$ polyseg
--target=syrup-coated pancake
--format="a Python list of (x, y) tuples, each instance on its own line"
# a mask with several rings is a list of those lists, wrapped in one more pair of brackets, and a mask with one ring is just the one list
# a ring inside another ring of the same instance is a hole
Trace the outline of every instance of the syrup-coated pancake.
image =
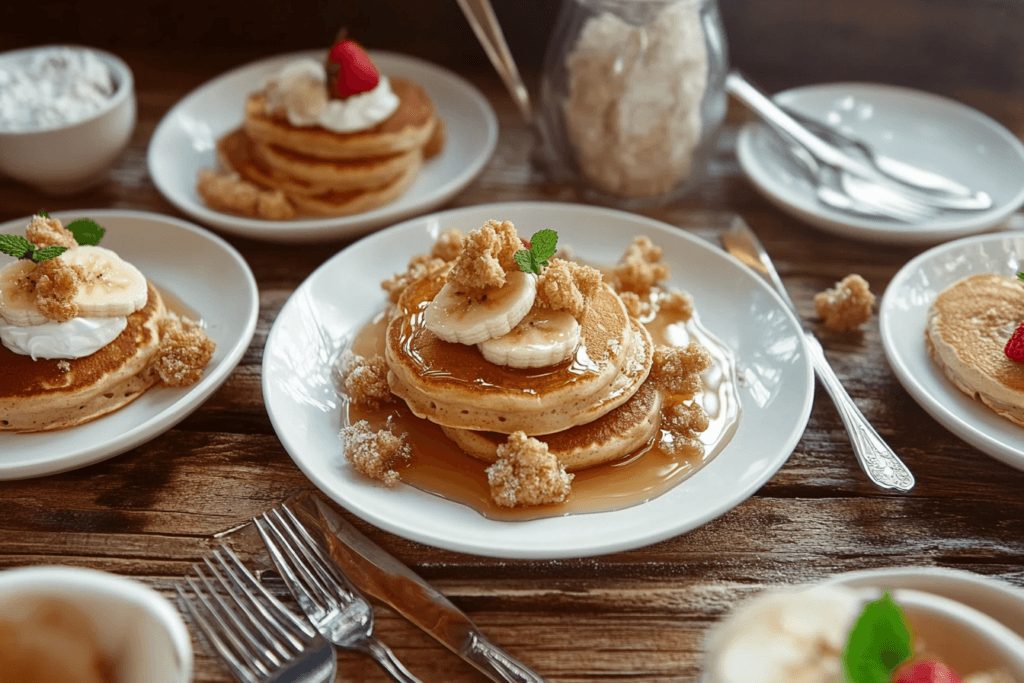
[(955, 283), (939, 294), (930, 310), (926, 341), (930, 354), (946, 375), (961, 391), (980, 400), (992, 410), (1024, 427), (1024, 364), (1015, 362), (1005, 356), (1004, 347), (1015, 329), (1024, 319), (1024, 286), (1015, 278), (991, 273), (970, 276)]
[[(536, 437), (548, 444), (549, 450), (567, 470), (574, 471), (617, 460), (638, 450), (658, 435), (661, 421), (660, 415), (664, 396), (651, 379), (645, 380), (628, 401), (594, 421), (558, 432)], [(443, 432), (468, 454), (488, 462), (497, 460), (497, 447), (507, 441), (508, 435), (494, 432), (476, 431), (442, 426)]]
[(244, 127), (249, 136), (262, 144), (275, 145), (299, 154), (328, 159), (355, 159), (385, 156), (422, 148), (432, 137), (436, 123), (434, 107), (428, 95), (415, 83), (399, 77), (391, 77), (390, 81), (392, 89), (399, 98), (399, 107), (389, 118), (368, 130), (349, 133), (338, 133), (319, 127), (296, 127), (288, 123), (286, 119), (270, 116), (265, 113), (266, 98), (262, 92), (254, 93), (247, 98)]
[(159, 322), (167, 314), (164, 304), (158, 292), (149, 284), (147, 303), (142, 309), (128, 316), (128, 327), (113, 341), (90, 356), (64, 361), (43, 359), (34, 361), (28, 356), (16, 354), (0, 344), (0, 431), (45, 431), (76, 426), (118, 409), (131, 402), (159, 380), (159, 376), (149, 368), (160, 346)]

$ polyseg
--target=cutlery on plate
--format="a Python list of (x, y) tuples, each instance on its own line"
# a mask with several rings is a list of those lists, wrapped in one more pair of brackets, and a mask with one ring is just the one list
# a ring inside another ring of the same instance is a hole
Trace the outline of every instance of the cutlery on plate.
[(860, 466), (874, 484), (883, 489), (891, 489), (903, 492), (910, 491), (916, 483), (913, 475), (895, 453), (876, 432), (847, 393), (828, 362), (820, 343), (800, 317), (795, 305), (789, 296), (769, 256), (755, 234), (742, 219), (737, 218), (721, 237), (725, 250), (756, 271), (771, 284), (802, 325), (805, 344), (819, 380), (831, 397), (848, 432), (854, 452)]
[[(854, 155), (811, 132), (741, 74), (733, 69), (725, 78), (725, 89), (760, 116), (777, 133), (785, 137), (791, 144), (803, 147), (819, 167), (830, 167), (839, 173), (841, 189), (849, 193), (846, 185), (852, 185), (855, 199), (864, 203), (879, 201), (885, 206), (893, 203), (913, 206), (915, 211), (937, 215), (944, 210), (977, 211), (991, 207), (991, 199), (986, 193), (978, 193), (965, 197), (917, 188), (894, 179), (877, 169), (870, 161), (873, 156)], [(881, 189), (873, 191), (867, 189), (868, 184)]]
[(302, 493), (285, 504), (305, 526), (326, 529), (322, 539), (327, 543), (329, 554), (339, 568), (361, 591), (384, 602), (497, 683), (545, 683), (543, 678), (487, 639), (470, 619), (442, 594), (403, 564), (362, 534), (327, 505), (319, 496)]
[(190, 595), (177, 585), (177, 591), (194, 620), (224, 664), (243, 683), (329, 683), (335, 680), (337, 661), (333, 646), (315, 631), (309, 623), (293, 614), (261, 585), (253, 575), (227, 546), (221, 545), (220, 549), (203, 558), (205, 566), (194, 565), (195, 580), (191, 575), (185, 576)]
[(274, 564), (285, 583), (307, 617), (320, 634), (339, 648), (358, 651), (371, 656), (397, 683), (420, 683), (395, 656), (391, 650), (373, 634), (374, 614), (370, 604), (337, 568), (308, 532), (286, 507), (282, 506), (252, 520)]

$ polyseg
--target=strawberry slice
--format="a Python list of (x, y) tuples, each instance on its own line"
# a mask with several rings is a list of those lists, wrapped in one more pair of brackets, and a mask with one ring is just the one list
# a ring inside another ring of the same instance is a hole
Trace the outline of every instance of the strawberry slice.
[(352, 40), (344, 40), (334, 44), (327, 59), (328, 81), (332, 98), (341, 99), (372, 90), (379, 84), (380, 74), (364, 50)]
[(1004, 348), (1004, 353), (1009, 359), (1018, 363), (1024, 363), (1024, 321), (1016, 329)]
[(924, 660), (922, 661), (913, 661), (900, 667), (894, 674), (892, 683), (962, 683), (962, 679), (952, 669), (937, 661)]

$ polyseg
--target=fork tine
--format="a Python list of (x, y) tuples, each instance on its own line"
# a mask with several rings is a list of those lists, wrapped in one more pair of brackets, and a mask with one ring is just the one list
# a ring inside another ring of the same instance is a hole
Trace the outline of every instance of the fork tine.
[(252, 519), (274, 563), (287, 586), (307, 616), (323, 615), (332, 608), (333, 602), (328, 594), (322, 588), (311, 581), (310, 574), (268, 514)]
[(321, 610), (329, 611), (338, 608), (338, 601), (330, 590), (329, 583), (325, 584), (323, 574), (308, 558), (308, 554), (303, 547), (304, 544), (294, 537), (275, 509), (263, 515), (262, 519), (273, 538), (273, 555), (275, 550), (292, 572), (295, 579), (305, 585), (303, 591), (312, 601), (321, 604)]
[[(300, 547), (307, 551), (307, 556), (319, 569), (329, 585), (335, 588), (335, 592), (341, 599), (350, 600), (359, 595), (358, 591), (348, 578), (340, 569), (333, 559), (326, 553), (320, 543), (316, 541), (305, 526), (286, 505), (281, 505), (280, 509), (276, 511), (279, 517), (287, 517), (289, 524), (285, 524), (294, 538), (298, 535), (302, 537), (302, 541), (296, 538)], [(309, 556), (309, 552), (313, 554), (315, 558)], [(283, 509), (284, 515), (280, 515)]]
[[(192, 598), (186, 595), (180, 585), (176, 585), (177, 592), (184, 602), (188, 610), (213, 648), (236, 677), (245, 683), (258, 683), (257, 672), (236, 656), (231, 646), (220, 637), (219, 627), (212, 624), (203, 616), (202, 611)], [(191, 583), (190, 579), (185, 579), (189, 581), (197, 600), (202, 600), (202, 596)]]

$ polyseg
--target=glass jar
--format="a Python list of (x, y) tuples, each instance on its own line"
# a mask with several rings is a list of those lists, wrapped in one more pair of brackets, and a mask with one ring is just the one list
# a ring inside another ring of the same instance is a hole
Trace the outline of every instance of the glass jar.
[(537, 122), (541, 135), (540, 163), (554, 180), (579, 180), (597, 198), (628, 208), (666, 203), (681, 196), (692, 187), (712, 148), (728, 103), (723, 87), (727, 66), (726, 45), (717, 0), (565, 0), (547, 50), (541, 85), (540, 110)]

